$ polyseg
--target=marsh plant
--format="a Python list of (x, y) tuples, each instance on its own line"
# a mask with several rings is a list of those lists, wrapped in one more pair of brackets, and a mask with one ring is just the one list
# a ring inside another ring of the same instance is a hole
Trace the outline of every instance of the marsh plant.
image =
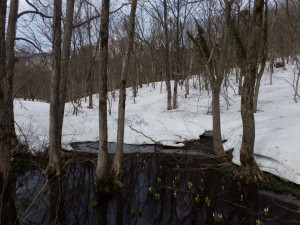
[(264, 210), (264, 216), (268, 216), (269, 214), (269, 210), (267, 206), (266, 208), (264, 208), (263, 212)]
[(256, 219), (256, 223), (254, 224), (258, 225), (262, 225), (263, 223), (258, 219)]
[(205, 203), (208, 208), (211, 206), (211, 199), (210, 201), (209, 197), (205, 197)]
[(222, 221), (222, 217), (223, 217), (221, 213), (213, 213), (213, 217), (215, 222), (218, 223), (220, 223)]

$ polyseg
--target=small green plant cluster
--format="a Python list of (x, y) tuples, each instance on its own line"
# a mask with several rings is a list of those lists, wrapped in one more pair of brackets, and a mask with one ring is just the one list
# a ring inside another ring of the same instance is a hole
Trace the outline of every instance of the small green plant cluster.
[(254, 224), (258, 225), (262, 225), (263, 223), (258, 219), (256, 219), (256, 223)]
[(142, 206), (138, 206), (136, 209), (136, 207), (132, 207), (131, 210), (131, 215), (132, 217), (136, 217), (137, 213), (140, 217), (142, 214)]
[(267, 206), (265, 209), (264, 207), (264, 216), (268, 216), (269, 214), (269, 210)]
[(205, 197), (205, 204), (207, 208), (208, 206), (208, 209), (211, 205), (211, 200), (207, 197)]
[(151, 186), (149, 188), (148, 186), (148, 191), (150, 195), (151, 196), (152, 196), (155, 201), (160, 201), (160, 194), (155, 192), (154, 188)]
[(200, 203), (201, 199), (199, 194), (198, 193), (195, 197), (195, 201), (196, 203)]
[(220, 223), (222, 220), (222, 216), (223, 218), (222, 214), (218, 213), (213, 213), (213, 217), (215, 222), (218, 223)]

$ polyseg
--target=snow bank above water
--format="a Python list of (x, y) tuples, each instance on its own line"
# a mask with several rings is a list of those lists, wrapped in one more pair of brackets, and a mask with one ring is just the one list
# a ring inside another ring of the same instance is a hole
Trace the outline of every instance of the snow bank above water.
[[(293, 69), (290, 65), (286, 70), (279, 69), (274, 73), (273, 85), (269, 85), (268, 77), (264, 76), (262, 80), (258, 104), (258, 111), (255, 115), (256, 129), (255, 155), (258, 164), (261, 169), (300, 185), (300, 140), (299, 136), (300, 130), (300, 105), (295, 103), (293, 99), (293, 87), (286, 81), (293, 82)], [(160, 83), (156, 83), (156, 88), (144, 85), (139, 91), (134, 105), (131, 88), (127, 88), (125, 143), (130, 144), (153, 144), (152, 140), (167, 145), (178, 146), (180, 142), (191, 139), (197, 139), (202, 132), (212, 129), (212, 116), (207, 114), (211, 103), (211, 99), (206, 92), (199, 92), (199, 86), (196, 90), (191, 86), (190, 94), (186, 99), (184, 89), (179, 88), (178, 102), (179, 108), (171, 111), (166, 110), (166, 92), (164, 82), (162, 94), (160, 91)], [(47, 145), (49, 121), (49, 104), (38, 102), (25, 101), (16, 99), (14, 103), (15, 119), (18, 125), (16, 129), (18, 134), (24, 142), (28, 143), (30, 147), (36, 151)], [(82, 108), (77, 116), (72, 114), (74, 109), (71, 104), (67, 102), (63, 132), (63, 143), (67, 149), (71, 149), (70, 142), (96, 141), (98, 137), (98, 100), (95, 94), (94, 99), (94, 109), (87, 109), (88, 104), (82, 100)], [(222, 133), (224, 138), (229, 140), (223, 145), (226, 149), (235, 148), (233, 162), (239, 165), (239, 150), (241, 142), (242, 124), (240, 113), (240, 97), (236, 95), (237, 89), (232, 77), (231, 86), (221, 94), (228, 99), (221, 98), (221, 107)], [(112, 101), (112, 114), (108, 116), (108, 142), (115, 142), (117, 131), (117, 115), (118, 97), (116, 101)]]

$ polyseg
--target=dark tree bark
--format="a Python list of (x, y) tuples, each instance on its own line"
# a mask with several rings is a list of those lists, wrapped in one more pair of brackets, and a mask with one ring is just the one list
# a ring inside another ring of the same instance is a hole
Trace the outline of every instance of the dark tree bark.
[(97, 164), (96, 171), (96, 181), (99, 188), (105, 182), (105, 178), (108, 172), (107, 167), (108, 160), (107, 141), (108, 136), (107, 125), (107, 103), (106, 99), (107, 95), (107, 84), (108, 48), (109, 26), (109, 12), (110, 0), (102, 0), (102, 7), (100, 33), (100, 65), (99, 100), (99, 148)]
[(137, 0), (132, 0), (131, 10), (128, 25), (128, 42), (125, 55), (123, 59), (122, 65), (121, 76), (120, 90), (119, 99), (118, 120), (117, 141), (115, 155), (113, 163), (113, 169), (114, 173), (117, 178), (121, 175), (122, 169), (123, 148), (124, 140), (125, 113), (126, 99), (126, 86), (127, 78), (130, 62), (131, 55), (133, 48), (134, 37), (135, 29), (135, 19), (137, 3)]
[(10, 8), (8, 24), (7, 30), (6, 41), (6, 69), (8, 80), (9, 85), (8, 92), (9, 97), (11, 100), (9, 101), (10, 105), (9, 109), (10, 117), (10, 122), (11, 126), (10, 130), (11, 134), (11, 144), (12, 150), (16, 150), (15, 149), (17, 145), (17, 138), (15, 130), (14, 120), (13, 103), (13, 87), (14, 71), (16, 59), (15, 56), (14, 45), (15, 47), (16, 30), (18, 14), (18, 5), (19, 1), (15, 0), (10, 1)]
[(14, 193), (15, 189), (14, 188), (13, 175), (11, 169), (11, 151), (13, 146), (11, 142), (12, 127), (11, 122), (13, 121), (12, 94), (12, 86), (10, 82), (11, 76), (13, 76), (14, 56), (11, 52), (7, 54), (6, 50), (10, 50), (14, 51), (14, 39), (17, 19), (16, 15), (18, 8), (18, 1), (12, 0), (10, 10), (7, 31), (7, 37), (5, 37), (6, 19), (7, 1), (0, 1), (0, 225), (12, 225), (17, 223), (17, 215), (14, 203), (15, 194)]

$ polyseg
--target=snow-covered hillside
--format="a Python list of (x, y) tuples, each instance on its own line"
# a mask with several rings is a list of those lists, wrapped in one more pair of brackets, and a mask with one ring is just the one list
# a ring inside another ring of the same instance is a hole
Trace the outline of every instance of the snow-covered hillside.
[[(264, 75), (261, 85), (258, 106), (258, 111), (255, 115), (256, 125), (256, 131), (255, 154), (258, 164), (262, 170), (267, 171), (290, 181), (300, 184), (300, 115), (300, 105), (294, 102), (293, 96), (294, 90), (290, 84), (293, 80), (293, 66), (288, 66), (286, 70), (280, 69), (276, 70), (273, 79), (273, 85), (269, 85), (269, 78)], [(179, 88), (178, 104), (180, 108), (170, 111), (166, 111), (166, 98), (165, 83), (160, 94), (160, 83), (156, 83), (156, 88), (145, 85), (139, 91), (134, 104), (131, 88), (127, 89), (126, 121), (125, 134), (125, 143), (136, 144), (153, 143), (152, 139), (167, 145), (178, 145), (177, 143), (186, 140), (198, 138), (201, 133), (212, 128), (212, 116), (206, 113), (210, 110), (211, 99), (205, 91), (199, 92), (199, 85), (196, 90), (191, 86), (190, 95), (185, 99), (185, 91)], [(18, 125), (16, 128), (21, 140), (26, 141), (33, 151), (41, 150), (47, 144), (48, 138), (49, 114), (49, 104), (38, 102), (25, 101), (16, 99), (14, 103), (15, 119)], [(63, 141), (65, 148), (70, 149), (69, 143), (81, 141), (96, 141), (98, 137), (98, 100), (95, 94), (94, 99), (94, 109), (88, 109), (86, 104), (82, 99), (82, 107), (77, 115), (72, 115), (73, 107), (71, 103), (66, 104), (66, 111), (63, 132)], [(228, 99), (221, 98), (222, 112), (221, 116), (223, 137), (228, 140), (224, 145), (225, 149), (235, 148), (233, 162), (239, 165), (239, 149), (241, 142), (242, 129), (240, 111), (240, 97), (236, 95), (237, 89), (233, 76), (230, 86), (222, 95)], [(112, 114), (108, 116), (108, 142), (115, 142), (117, 130), (117, 114), (118, 98), (112, 102)]]

